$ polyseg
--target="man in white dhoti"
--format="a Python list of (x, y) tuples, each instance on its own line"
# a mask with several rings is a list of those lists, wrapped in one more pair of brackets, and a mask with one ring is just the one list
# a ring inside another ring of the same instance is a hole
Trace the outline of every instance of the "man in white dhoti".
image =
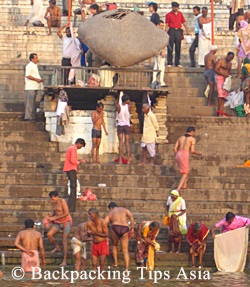
[(198, 64), (203, 67), (204, 67), (205, 63), (204, 62), (204, 57), (210, 52), (211, 42), (211, 18), (207, 17), (208, 12), (208, 8), (206, 7), (202, 7), (202, 14), (198, 19), (199, 24), (200, 28), (199, 36), (198, 53)]
[[(160, 70), (160, 81), (159, 79), (160, 86), (166, 86), (166, 84), (164, 82), (165, 68), (166, 52), (165, 50), (167, 49), (162, 49), (158, 55), (154, 57), (154, 70)], [(157, 27), (164, 30), (164, 23), (161, 19), (157, 25)], [(153, 72), (153, 77), (152, 82), (153, 84), (156, 80), (158, 72)]]
[(30, 3), (32, 7), (32, 10), (25, 23), (24, 26), (27, 26), (29, 22), (33, 24), (33, 26), (44, 26), (43, 22), (44, 18), (45, 10), (44, 12), (43, 1), (41, 0), (31, 0)]

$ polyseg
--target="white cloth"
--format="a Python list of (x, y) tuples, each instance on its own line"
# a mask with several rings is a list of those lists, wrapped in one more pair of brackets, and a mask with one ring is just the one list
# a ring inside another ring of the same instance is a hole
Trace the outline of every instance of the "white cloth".
[(43, 87), (42, 83), (37, 83), (36, 81), (28, 79), (27, 76), (31, 76), (37, 79), (41, 79), (38, 69), (38, 68), (37, 64), (36, 64), (31, 61), (26, 65), (25, 70), (25, 90), (42, 90), (43, 88)]
[(127, 103), (126, 105), (122, 105), (121, 103), (120, 108), (121, 108), (119, 113), (118, 114), (117, 118), (118, 122), (118, 126), (130, 126), (130, 114), (129, 109)]
[(155, 157), (156, 152), (155, 151), (155, 144), (157, 143), (153, 142), (155, 143), (147, 143), (141, 142), (141, 146), (142, 148), (146, 147), (148, 152), (149, 152), (149, 154), (151, 158)]
[(229, 95), (226, 99), (226, 100), (224, 104), (225, 107), (230, 106), (231, 109), (235, 109), (236, 107), (244, 104), (244, 92), (242, 91), (238, 91), (237, 93), (234, 91), (229, 94)]
[(198, 53), (198, 64), (203, 66), (205, 65), (204, 61), (204, 57), (210, 52), (211, 44), (211, 21), (210, 23), (204, 24), (202, 25), (202, 29), (201, 29), (199, 34)]
[(65, 113), (65, 109), (67, 106), (67, 102), (64, 102), (59, 99), (58, 100), (57, 108), (56, 111), (56, 115), (58, 116), (62, 116), (60, 115)]
[(148, 114), (144, 114), (143, 133), (141, 141), (148, 144), (156, 142), (157, 138), (157, 131), (159, 130), (159, 126), (155, 115), (152, 111), (149, 111)]
[(34, 0), (34, 2), (32, 6), (32, 10), (30, 14), (27, 19), (30, 21), (28, 22), (34, 23), (39, 21), (43, 22), (44, 20), (45, 10), (44, 12), (43, 1), (41, 0)]
[(73, 254), (75, 255), (76, 253), (80, 251), (81, 257), (85, 259), (87, 259), (86, 248), (86, 242), (82, 242), (76, 238), (74, 236), (71, 240), (71, 246), (73, 250)]
[(248, 237), (249, 229), (245, 227), (239, 228), (232, 231), (226, 232), (215, 236), (214, 245), (214, 257), (217, 268), (219, 271), (232, 272), (243, 272), (246, 263), (246, 259), (248, 246)]
[(115, 74), (115, 72), (111, 70), (109, 70), (109, 66), (107, 65), (105, 66), (101, 66), (101, 68), (107, 68), (104, 70), (100, 70), (100, 86), (103, 87), (112, 87), (113, 85), (113, 78)]
[[(160, 74), (160, 82), (159, 80), (160, 86), (165, 85), (164, 81), (165, 69), (165, 62), (166, 58), (161, 56), (161, 52), (159, 55), (154, 57), (154, 68), (152, 69), (156, 70), (160, 70), (161, 71)], [(152, 83), (156, 81), (157, 76), (157, 72), (153, 72), (153, 76)]]

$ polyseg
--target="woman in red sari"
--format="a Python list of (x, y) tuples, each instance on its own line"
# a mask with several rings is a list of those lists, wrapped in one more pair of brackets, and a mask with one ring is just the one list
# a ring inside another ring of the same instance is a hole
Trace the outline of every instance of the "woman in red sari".
[(189, 243), (190, 247), (190, 252), (192, 260), (192, 267), (195, 267), (195, 257), (199, 255), (199, 268), (203, 267), (202, 266), (202, 258), (204, 253), (206, 249), (206, 244), (207, 236), (209, 232), (208, 228), (202, 223), (198, 222), (195, 222), (189, 226), (187, 235), (186, 236), (187, 242)]

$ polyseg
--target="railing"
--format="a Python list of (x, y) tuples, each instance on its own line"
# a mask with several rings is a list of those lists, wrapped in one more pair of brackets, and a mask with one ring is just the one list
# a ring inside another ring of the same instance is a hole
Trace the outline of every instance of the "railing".
[(90, 81), (94, 79), (93, 78), (99, 81), (100, 87), (107, 88), (132, 88), (136, 89), (149, 88), (152, 81), (153, 75), (154, 72), (156, 76), (161, 70), (146, 69), (142, 68), (123, 68), (125, 69), (106, 67), (108, 68), (84, 67), (56, 66), (53, 71), (52, 76), (50, 80), (49, 86), (74, 86), (78, 87), (95, 86), (93, 80), (91, 85)]

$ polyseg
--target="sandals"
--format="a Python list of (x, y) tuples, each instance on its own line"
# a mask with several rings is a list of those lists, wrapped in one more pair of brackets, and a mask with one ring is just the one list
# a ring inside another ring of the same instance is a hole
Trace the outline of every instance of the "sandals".
[(220, 110), (218, 110), (216, 114), (216, 116), (229, 117), (230, 117), (232, 116), (226, 113), (224, 113)]

